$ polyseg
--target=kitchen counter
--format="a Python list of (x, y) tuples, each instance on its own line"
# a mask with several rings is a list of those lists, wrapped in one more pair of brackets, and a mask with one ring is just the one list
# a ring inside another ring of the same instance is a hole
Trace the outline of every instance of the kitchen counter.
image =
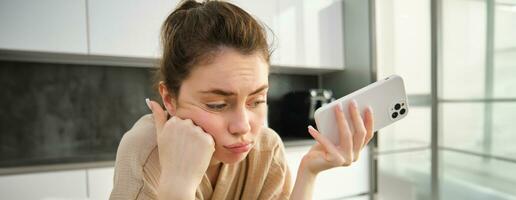
[[(51, 172), (56, 171), (60, 171), (82, 169), (100, 168), (107, 167), (113, 167), (115, 163), (115, 160), (105, 161), (81, 162), (75, 163), (51, 164), (43, 165), (21, 166), (0, 168), (0, 176), (5, 175), (23, 174), (30, 173)], [(283, 138), (285, 148), (292, 148), (297, 147), (310, 146), (314, 144), (316, 140), (310, 139), (288, 138)]]
[(99, 161), (95, 162), (72, 163), (62, 164), (52, 164), (46, 165), (28, 166), (24, 166), (4, 168), (0, 168), (0, 176), (7, 175), (23, 174), (30, 173), (52, 172), (57, 171), (61, 171), (81, 169), (99, 168), (106, 167), (113, 167), (115, 162), (116, 161)]

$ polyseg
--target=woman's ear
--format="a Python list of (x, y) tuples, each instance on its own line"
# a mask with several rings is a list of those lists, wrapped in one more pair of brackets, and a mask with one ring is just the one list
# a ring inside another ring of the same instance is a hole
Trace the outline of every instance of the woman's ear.
[(163, 81), (160, 81), (159, 86), (159, 91), (160, 95), (162, 98), (163, 103), (166, 109), (170, 116), (174, 116), (176, 112), (176, 108), (177, 104), (175, 97), (174, 99), (166, 86)]

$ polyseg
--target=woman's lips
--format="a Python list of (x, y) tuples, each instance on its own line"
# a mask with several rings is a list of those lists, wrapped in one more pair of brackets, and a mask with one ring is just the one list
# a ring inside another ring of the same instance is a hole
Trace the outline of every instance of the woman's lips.
[(249, 151), (252, 147), (252, 143), (236, 143), (238, 144), (227, 145), (229, 146), (224, 146), (225, 148), (234, 153), (244, 153)]

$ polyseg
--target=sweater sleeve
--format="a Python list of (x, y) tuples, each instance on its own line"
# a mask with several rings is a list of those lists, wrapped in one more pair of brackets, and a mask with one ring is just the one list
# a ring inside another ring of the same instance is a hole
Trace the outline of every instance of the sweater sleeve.
[(289, 199), (291, 193), (292, 187), (291, 176), (289, 168), (285, 158), (285, 152), (284, 147), (280, 140), (279, 145), (274, 150), (274, 155), (268, 173), (267, 173), (263, 187), (258, 199), (268, 200), (271, 199)]
[(144, 116), (123, 136), (119, 145), (117, 152), (114, 170), (113, 187), (109, 200), (125, 199), (124, 200), (156, 199), (154, 187), (155, 184), (151, 177), (147, 177), (146, 170), (149, 170), (145, 163), (152, 157), (151, 153), (155, 150), (156, 145), (152, 121), (149, 122), (149, 116)]

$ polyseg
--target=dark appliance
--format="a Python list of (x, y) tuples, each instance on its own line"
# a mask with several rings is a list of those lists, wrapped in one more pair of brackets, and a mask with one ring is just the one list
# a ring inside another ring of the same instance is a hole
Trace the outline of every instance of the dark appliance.
[(311, 138), (307, 130), (307, 126), (310, 125), (316, 127), (314, 117), (314, 113), (316, 109), (334, 100), (332, 91), (325, 89), (311, 89), (307, 90), (290, 92), (284, 95), (281, 101), (280, 124), (279, 134), (285, 139), (307, 138)]

